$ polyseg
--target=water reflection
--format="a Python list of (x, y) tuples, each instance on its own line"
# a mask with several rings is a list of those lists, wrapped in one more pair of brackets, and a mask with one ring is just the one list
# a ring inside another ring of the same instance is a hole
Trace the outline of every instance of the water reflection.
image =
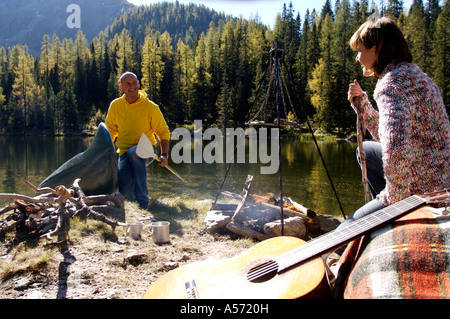
[[(18, 193), (32, 195), (29, 189), (20, 182), (20, 178), (25, 178), (35, 185), (39, 184), (58, 167), (70, 158), (86, 149), (93, 138), (71, 137), (8, 137), (0, 136), (0, 172), (1, 176), (0, 193)], [(282, 156), (281, 170), (283, 195), (319, 212), (339, 216), (341, 213), (317, 150), (314, 143), (283, 139), (281, 152)], [(189, 182), (184, 183), (167, 170), (153, 164), (148, 168), (149, 189), (150, 197), (187, 195), (208, 199), (215, 199), (228, 166), (225, 162), (208, 164), (203, 163), (183, 164), (169, 163)], [(319, 146), (337, 191), (346, 215), (350, 214), (364, 203), (364, 196), (361, 184), (361, 173), (355, 158), (355, 144), (343, 142), (319, 142)], [(279, 174), (264, 175), (260, 173), (261, 163), (254, 164), (246, 162), (232, 164), (224, 189), (231, 192), (240, 193), (248, 174), (254, 175), (251, 191), (256, 194), (274, 193), (277, 197), (280, 191)]]

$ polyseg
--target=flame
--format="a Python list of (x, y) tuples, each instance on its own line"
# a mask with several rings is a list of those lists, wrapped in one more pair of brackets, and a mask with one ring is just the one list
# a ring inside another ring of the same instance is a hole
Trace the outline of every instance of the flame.
[[(250, 194), (249, 196), (257, 203), (263, 202), (268, 203), (274, 205), (279, 205), (279, 199), (277, 199), (273, 193), (268, 193), (264, 195), (258, 195)], [(284, 200), (283, 207), (294, 211), (299, 211), (292, 202), (285, 198)]]
[(265, 195), (258, 195), (250, 194), (250, 195), (256, 203), (264, 202), (266, 203), (273, 204), (277, 204), (277, 202), (278, 202), (273, 193), (268, 193)]

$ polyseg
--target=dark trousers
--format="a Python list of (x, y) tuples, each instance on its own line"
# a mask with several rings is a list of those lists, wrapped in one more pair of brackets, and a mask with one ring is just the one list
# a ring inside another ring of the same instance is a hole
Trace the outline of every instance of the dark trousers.
[[(382, 151), (381, 144), (377, 142), (367, 141), (362, 144), (363, 145), (366, 163), (368, 183), (372, 198), (372, 200), (360, 208), (345, 220), (341, 225), (341, 226), (355, 220), (386, 207), (375, 197), (385, 188), (386, 183), (384, 173), (382, 159)], [(361, 167), (361, 163), (359, 149), (357, 149), (357, 160)]]

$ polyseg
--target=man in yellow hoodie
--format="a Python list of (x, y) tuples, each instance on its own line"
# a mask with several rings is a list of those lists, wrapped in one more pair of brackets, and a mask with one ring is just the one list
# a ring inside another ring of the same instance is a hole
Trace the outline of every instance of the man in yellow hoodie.
[(147, 94), (140, 89), (140, 84), (136, 75), (130, 72), (126, 72), (120, 77), (119, 84), (119, 88), (124, 94), (123, 96), (114, 100), (111, 104), (109, 108), (105, 123), (110, 133), (112, 139), (115, 143), (118, 149), (119, 159), (119, 190), (127, 201), (137, 201), (141, 208), (146, 209), (149, 205), (147, 182), (147, 174), (146, 167), (150, 161), (138, 157), (136, 153), (136, 148), (142, 133), (145, 133), (154, 146), (156, 145), (155, 135), (159, 138), (161, 150), (160, 165), (165, 167), (168, 163), (168, 157), (170, 136), (170, 132), (165, 120), (158, 106), (147, 98)]

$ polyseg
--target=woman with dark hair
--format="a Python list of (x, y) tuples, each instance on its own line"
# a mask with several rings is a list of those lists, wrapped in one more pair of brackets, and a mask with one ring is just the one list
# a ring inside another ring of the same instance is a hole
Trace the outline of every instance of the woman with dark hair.
[(362, 66), (364, 75), (379, 78), (373, 95), (378, 107), (378, 112), (371, 104), (367, 94), (356, 81), (350, 84), (348, 98), (356, 112), (354, 97), (360, 98), (359, 110), (365, 127), (369, 130), (376, 142), (364, 142), (368, 179), (373, 200), (362, 207), (349, 217), (346, 222), (354, 220), (390, 205), (414, 194), (421, 194), (450, 187), (450, 123), (441, 94), (435, 83), (417, 65), (412, 63), (412, 57), (407, 42), (399, 29), (391, 19), (383, 18), (365, 22), (352, 37), (350, 43), (351, 48), (358, 52), (356, 59)]

